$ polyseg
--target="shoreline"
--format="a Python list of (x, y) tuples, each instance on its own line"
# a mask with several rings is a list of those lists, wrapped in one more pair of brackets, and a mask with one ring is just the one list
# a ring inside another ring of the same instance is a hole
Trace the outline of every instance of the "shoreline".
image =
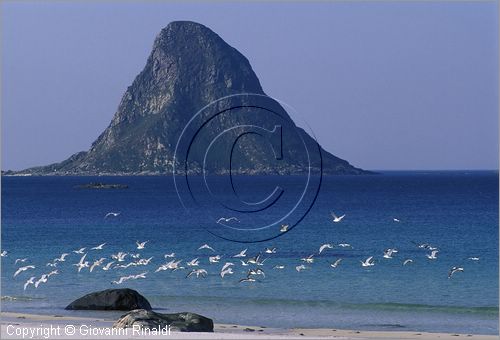
[[(320, 328), (276, 328), (230, 324), (214, 323), (214, 333), (184, 332), (173, 332), (169, 335), (160, 335), (135, 334), (129, 328), (126, 337), (130, 339), (156, 338), (195, 339), (261, 339), (265, 338), (276, 339), (300, 339), (327, 338), (358, 339), (419, 339), (423, 340), (432, 339), (452, 339), (463, 338), (481, 340), (489, 340), (498, 339), (498, 335), (465, 334), (451, 333), (436, 333), (412, 331), (363, 331), (352, 329)], [(124, 335), (106, 335), (106, 332), (111, 332), (111, 328), (115, 320), (87, 317), (79, 317), (8, 312), (0, 312), (1, 339), (21, 339), (22, 335), (16, 336), (16, 330), (21, 333), (23, 329), (39, 329), (59, 326), (62, 331), (46, 338), (50, 339), (68, 339), (84, 337), (90, 339), (121, 339)], [(77, 331), (74, 336), (64, 334), (64, 327), (73, 325)], [(90, 327), (96, 335), (87, 335), (79, 332), (89, 331)], [(37, 338), (45, 338), (42, 334)]]

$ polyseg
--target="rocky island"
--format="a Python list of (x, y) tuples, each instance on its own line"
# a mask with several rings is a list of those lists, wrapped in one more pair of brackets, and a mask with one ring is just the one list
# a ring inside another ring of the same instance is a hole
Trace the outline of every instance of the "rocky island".
[(75, 186), (76, 189), (127, 189), (129, 185), (123, 184), (112, 184), (96, 182), (91, 182), (93, 183), (84, 184)]
[[(10, 175), (150, 175), (173, 173), (175, 147), (181, 133), (194, 114), (206, 105), (226, 96), (243, 93), (265, 94), (258, 79), (249, 62), (243, 55), (208, 28), (198, 23), (186, 21), (178, 21), (168, 24), (157, 36), (145, 66), (126, 91), (110, 124), (91, 146), (89, 150), (76, 153), (62, 162), (3, 174)], [(307, 144), (319, 148), (322, 160), (322, 171), (326, 174), (365, 174), (370, 172), (359, 169), (321, 148), (304, 130), (297, 128), (302, 136), (288, 138), (283, 146), (283, 159), (274, 163), (269, 154), (269, 149), (256, 142), (238, 143), (234, 157), (238, 160), (238, 166), (232, 172), (239, 174), (296, 174), (305, 172), (303, 164), (306, 156), (297, 148), (299, 137)], [(227, 173), (228, 169), (217, 157), (206, 165), (209, 172), (215, 174)], [(229, 126), (239, 123), (239, 116), (234, 116), (228, 121), (219, 122)], [(279, 107), (280, 114), (291, 120), (284, 108)], [(266, 118), (256, 122), (262, 126), (270, 125)], [(201, 173), (201, 167), (194, 167), (193, 173)]]

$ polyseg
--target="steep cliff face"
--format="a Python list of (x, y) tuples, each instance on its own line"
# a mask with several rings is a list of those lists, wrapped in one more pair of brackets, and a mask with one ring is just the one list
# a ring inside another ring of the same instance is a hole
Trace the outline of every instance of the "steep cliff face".
[[(37, 174), (84, 175), (105, 174), (157, 174), (171, 172), (176, 144), (182, 131), (196, 112), (210, 103), (228, 95), (243, 93), (264, 94), (259, 81), (246, 58), (235, 49), (227, 44), (215, 33), (203, 25), (192, 22), (180, 21), (171, 23), (161, 31), (155, 40), (152, 51), (145, 66), (126, 91), (110, 124), (92, 145), (89, 151), (77, 153), (61, 163), (29, 169), (22, 172)], [(283, 146), (285, 157), (279, 163), (272, 158), (262, 141), (249, 136), (236, 146), (234, 167), (236, 172), (253, 174), (274, 172), (283, 173), (301, 172), (304, 159), (297, 147), (298, 140), (291, 136)], [(321, 149), (323, 158), (323, 168), (326, 173), (341, 174), (361, 174), (363, 171)], [(216, 155), (205, 165), (210, 172), (219, 173), (227, 171), (227, 167), (223, 160), (229, 145), (221, 145), (221, 155)], [(241, 112), (233, 115), (218, 118), (219, 125), (229, 127), (242, 122), (246, 113)], [(253, 123), (272, 128), (275, 122), (264, 115), (256, 115)], [(300, 131), (306, 143), (315, 143), (305, 132)], [(228, 99), (231, 105), (242, 105), (241, 99)], [(209, 140), (218, 132), (209, 130), (204, 137)], [(279, 113), (290, 119), (284, 109), (278, 106)], [(199, 171), (202, 167), (195, 167), (192, 171)]]

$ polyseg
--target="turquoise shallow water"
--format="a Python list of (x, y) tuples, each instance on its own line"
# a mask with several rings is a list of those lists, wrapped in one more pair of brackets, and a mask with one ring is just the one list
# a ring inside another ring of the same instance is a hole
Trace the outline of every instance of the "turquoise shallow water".
[[(297, 227), (287, 234), (268, 242), (253, 244), (242, 244), (225, 241), (210, 234), (205, 228), (219, 232), (204, 209), (186, 212), (180, 203), (171, 177), (127, 177), (105, 178), (71, 177), (2, 177), (2, 249), (10, 253), (2, 259), (2, 310), (23, 312), (89, 315), (88, 312), (70, 312), (63, 309), (73, 299), (87, 292), (114, 287), (110, 282), (121, 276), (148, 271), (147, 279), (127, 282), (126, 286), (137, 289), (147, 297), (155, 308), (166, 311), (189, 310), (207, 315), (216, 321), (278, 327), (322, 327), (368, 329), (432, 331), (498, 334), (498, 172), (385, 172), (379, 175), (325, 177), (317, 200), (311, 211)], [(60, 273), (36, 289), (32, 286), (23, 292), (23, 283), (31, 276), (51, 271), (45, 264), (62, 253), (82, 247), (91, 247), (107, 241), (103, 251), (90, 251), (87, 255), (90, 261), (122, 251), (141, 254), (145, 258), (152, 256), (151, 266), (78, 273), (71, 264), (78, 262), (79, 256), (73, 254), (58, 268)], [(244, 199), (256, 200), (279, 183), (291, 193), (283, 196), (283, 206), (293, 203), (303, 183), (303, 177), (238, 177), (234, 184)], [(230, 257), (246, 247), (251, 256), (270, 246), (278, 247), (277, 253), (269, 255), (263, 267), (267, 276), (252, 284), (238, 284), (247, 269)], [(185, 260), (200, 256), (200, 265), (210, 273), (206, 279), (185, 279), (186, 271), (153, 273), (164, 260), (163, 254), (175, 252), (177, 258)], [(304, 256), (317, 252), (320, 245), (327, 242), (352, 244), (353, 249), (336, 247), (318, 255), (309, 269), (298, 273), (294, 268)], [(126, 190), (80, 190), (74, 186), (93, 181), (129, 184)], [(13, 277), (15, 259), (25, 257), (38, 268)], [(413, 242), (427, 242), (439, 248), (438, 260), (430, 261), (425, 256), (427, 251), (417, 248)], [(196, 250), (202, 243), (208, 243), (223, 257), (220, 264), (208, 264), (209, 251)], [(219, 275), (220, 268), (225, 261), (235, 262), (235, 274), (221, 279)], [(359, 261), (373, 254), (377, 264), (369, 269), (361, 267)], [(400, 251), (391, 259), (383, 259), (382, 252), (387, 247), (396, 247)], [(330, 223), (330, 210), (347, 215), (341, 223)], [(447, 279), (448, 269), (456, 265), (462, 265), (465, 271)], [(150, 240), (143, 251), (135, 249), (135, 240)], [(117, 219), (103, 219), (108, 211), (121, 211)], [(335, 271), (328, 264), (338, 258), (344, 259)], [(255, 219), (275, 218), (276, 210)], [(401, 266), (406, 257), (415, 260), (411, 265)], [(285, 265), (284, 270), (272, 270), (275, 264)], [(113, 318), (120, 313), (97, 313)], [(479, 257), (480, 261), (469, 261), (468, 257)], [(400, 224), (393, 221), (394, 217), (400, 218)], [(210, 211), (216, 216), (222, 212)]]

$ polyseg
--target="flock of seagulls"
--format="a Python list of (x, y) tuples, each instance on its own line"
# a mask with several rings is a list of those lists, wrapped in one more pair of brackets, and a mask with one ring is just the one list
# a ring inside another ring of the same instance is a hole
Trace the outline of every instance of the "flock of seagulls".
[[(227, 255), (217, 254), (214, 248), (205, 243), (196, 249), (201, 255), (189, 260), (178, 259), (175, 252), (163, 254), (164, 263), (158, 264), (153, 273), (187, 270), (186, 279), (194, 278), (198, 279), (207, 277), (209, 272), (206, 268), (201, 268), (203, 259), (208, 259), (208, 266), (212, 267), (223, 264), (217, 272), (221, 279), (236, 274), (236, 266), (240, 267), (239, 273), (245, 273), (244, 277), (239, 279), (238, 283), (254, 283), (266, 278), (264, 267), (267, 260), (274, 257), (278, 252), (277, 247), (268, 247), (251, 257), (247, 254), (248, 248), (244, 249), (233, 255)], [(60, 274), (59, 269), (70, 257), (79, 256), (78, 262), (72, 264), (77, 272), (87, 271), (91, 273), (99, 269), (104, 271), (121, 270), (133, 267), (144, 267), (152, 265), (154, 257), (142, 257), (141, 253), (120, 251), (107, 257), (97, 256), (94, 260), (89, 259), (90, 254), (101, 254), (108, 243), (105, 242), (90, 248), (84, 247), (62, 254), (47, 263), (46, 267), (56, 268), (39, 276), (31, 276), (23, 283), (23, 289), (27, 290), (30, 286), (37, 288), (43, 283), (47, 283), (51, 276)], [(354, 249), (349, 243), (325, 243), (320, 245), (318, 251), (300, 258), (294, 268), (298, 272), (310, 269), (318, 256), (336, 247)], [(14, 262), (15, 268), (13, 279), (37, 268), (34, 264), (29, 264), (29, 258), (17, 258)], [(426, 251), (425, 257), (430, 261), (438, 260), (439, 249), (427, 243), (419, 243), (413, 242), (417, 248)], [(137, 274), (121, 276), (109, 283), (119, 285), (130, 280), (146, 279), (150, 273), (148, 269)], [(382, 253), (382, 258), (389, 260), (394, 258), (399, 252), (396, 248), (387, 248)], [(360, 260), (361, 267), (368, 268), (376, 265), (375, 255)], [(447, 274), (450, 280), (457, 272), (464, 272), (463, 266), (453, 266)], [(145, 250), (149, 241), (135, 241), (135, 251)], [(230, 217), (221, 217), (216, 223), (240, 222), (237, 218)], [(346, 214), (338, 216), (332, 211), (331, 215), (333, 223), (339, 223), (345, 218)], [(344, 259), (339, 257), (328, 265), (333, 269), (338, 268)], [(413, 263), (415, 259), (405, 258), (402, 262), (403, 267)], [(276, 264), (270, 268), (276, 270), (286, 269), (284, 264)], [(105, 215), (105, 218), (120, 216), (120, 212), (111, 212)], [(281, 232), (286, 232), (290, 226), (284, 224), (280, 228)], [(4, 250), (0, 253), (0, 257), (8, 257), (8, 252)], [(470, 257), (466, 260), (479, 261), (479, 257)], [(393, 222), (400, 223), (399, 219), (393, 218)]]
[[(109, 260), (105, 257), (100, 257), (92, 261), (86, 260), (89, 253), (84, 251), (88, 248), (84, 247), (72, 251), (73, 254), (83, 254), (77, 263), (72, 264), (78, 273), (87, 269), (90, 273), (99, 268), (106, 272), (113, 269), (125, 269), (130, 267), (149, 266), (154, 257), (144, 258), (138, 253), (119, 252), (111, 255)], [(234, 261), (226, 261), (220, 269), (219, 274), (222, 279), (229, 275), (235, 274), (235, 264), (239, 259), (241, 267), (254, 266), (246, 271), (246, 276), (240, 279), (238, 283), (251, 283), (259, 281), (258, 277), (266, 278), (263, 266), (270, 257), (264, 258), (265, 254), (269, 256), (277, 253), (277, 247), (267, 248), (252, 257), (247, 256), (248, 249), (244, 249), (230, 257)], [(207, 278), (208, 270), (200, 267), (200, 256), (187, 261), (175, 258), (176, 253), (166, 253), (163, 258), (170, 260), (160, 265), (153, 272), (189, 270), (185, 277)], [(332, 243), (325, 243), (320, 246), (317, 252), (301, 258), (301, 263), (294, 267), (297, 272), (309, 269), (311, 264), (315, 263), (316, 256), (336, 247), (350, 247), (349, 244), (341, 243), (336, 245)], [(31, 284), (37, 289), (41, 283), (46, 283), (51, 276), (59, 274), (59, 269), (55, 269), (42, 275), (38, 278), (32, 275), (22, 286), (25, 291)], [(138, 274), (121, 276), (110, 283), (118, 285), (130, 280), (146, 279), (149, 272), (145, 271)], [(46, 266), (57, 267), (60, 263), (65, 262), (70, 253), (62, 253)], [(429, 260), (437, 259), (438, 250), (429, 245), (419, 244), (417, 248), (432, 249), (431, 254), (425, 254)], [(17, 268), (13, 276), (14, 278), (25, 272), (35, 269), (35, 265), (26, 265)], [(392, 259), (399, 250), (392, 248), (384, 249), (382, 259)], [(362, 267), (371, 267), (376, 266), (374, 256), (370, 256), (360, 262)], [(209, 265), (220, 263), (224, 255), (212, 255), (207, 257)], [(448, 278), (452, 278), (455, 273), (464, 271), (463, 267), (453, 266), (448, 273)], [(211, 252), (215, 252), (214, 248), (205, 243), (197, 249), (200, 251), (207, 250)], [(136, 250), (144, 250), (148, 241), (136, 242)], [(336, 269), (344, 259), (338, 258), (330, 264), (330, 268)], [(88, 249), (94, 251), (103, 250), (106, 242)], [(15, 265), (27, 262), (29, 258), (19, 258), (14, 261)], [(272, 267), (273, 270), (280, 270), (286, 267), (282, 264), (277, 264)], [(413, 259), (404, 259), (403, 266), (413, 263)], [(479, 261), (479, 257), (471, 257), (467, 260)], [(127, 257), (131, 257), (132, 261), (125, 264)], [(6, 257), (8, 253), (4, 251), (2, 257)], [(186, 267), (182, 266), (183, 261)]]

